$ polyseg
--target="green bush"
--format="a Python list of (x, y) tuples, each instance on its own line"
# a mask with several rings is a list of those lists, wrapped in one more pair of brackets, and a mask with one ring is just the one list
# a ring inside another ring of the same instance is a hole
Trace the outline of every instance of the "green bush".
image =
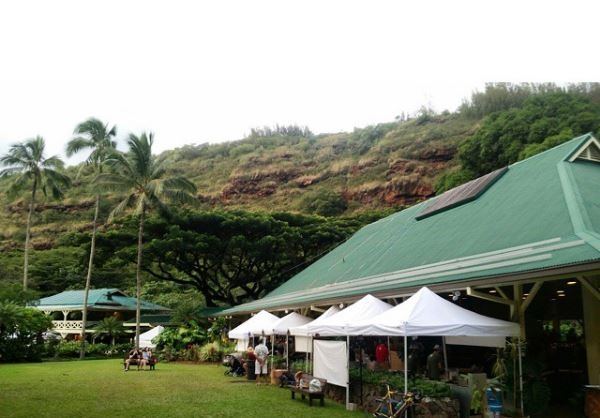
[(205, 344), (205, 345), (200, 348), (199, 356), (199, 360), (207, 362), (217, 362), (221, 360), (223, 353), (221, 348), (219, 344), (215, 342)]
[[(415, 378), (410, 378), (408, 382), (409, 391), (418, 392), (423, 396), (434, 398), (450, 397), (451, 393), (450, 387), (445, 383), (423, 379)], [(404, 375), (385, 371), (381, 371), (362, 369), (362, 380), (363, 384), (373, 385), (378, 386), (387, 383), (392, 387), (396, 389), (404, 389)], [(351, 381), (357, 382), (361, 380), (359, 368), (354, 367), (350, 369), (350, 375)]]
[(24, 307), (11, 302), (0, 302), (0, 362), (29, 361), (39, 361), (44, 353), (44, 342), (41, 334), (51, 328), (51, 319), (38, 309)]

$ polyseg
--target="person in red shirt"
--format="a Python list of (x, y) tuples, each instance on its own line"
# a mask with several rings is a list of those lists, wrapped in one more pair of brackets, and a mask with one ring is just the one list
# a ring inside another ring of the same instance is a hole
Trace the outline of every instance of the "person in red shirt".
[(382, 364), (387, 364), (389, 360), (389, 352), (387, 346), (387, 345), (382, 342), (378, 342), (380, 343), (376, 346), (375, 353), (375, 358), (377, 363)]

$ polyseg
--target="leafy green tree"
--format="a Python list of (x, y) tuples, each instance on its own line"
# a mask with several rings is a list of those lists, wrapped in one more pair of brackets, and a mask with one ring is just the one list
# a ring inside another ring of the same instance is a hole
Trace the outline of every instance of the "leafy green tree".
[(115, 173), (102, 173), (97, 178), (97, 183), (110, 189), (127, 192), (126, 196), (112, 211), (109, 216), (109, 222), (129, 207), (133, 207), (133, 213), (138, 222), (138, 230), (136, 268), (136, 323), (135, 346), (139, 349), (140, 319), (140, 301), (144, 224), (146, 213), (154, 207), (163, 213), (168, 213), (166, 202), (195, 203), (192, 193), (196, 193), (196, 188), (193, 183), (181, 176), (168, 177), (164, 165), (164, 159), (158, 159), (152, 155), (153, 134), (142, 133), (139, 137), (131, 133), (128, 140), (129, 150), (127, 154), (113, 153), (111, 157), (111, 163), (115, 169)]
[[(285, 213), (279, 214), (267, 214), (238, 211), (212, 211), (208, 212), (191, 212), (179, 214), (168, 220), (149, 219), (147, 228), (150, 241), (146, 248), (147, 263), (141, 265), (147, 273), (156, 278), (194, 287), (203, 295), (207, 306), (235, 305), (247, 300), (258, 299), (301, 270), (308, 264), (341, 242), (360, 226), (356, 222)], [(125, 249), (118, 253), (121, 257), (133, 259), (132, 251)]]
[(176, 328), (167, 328), (152, 341), (156, 342), (157, 346), (161, 348), (169, 347), (175, 350), (181, 350), (193, 344), (201, 345), (206, 341), (207, 337), (204, 327), (199, 324), (195, 321), (191, 321)]
[(317, 215), (330, 217), (333, 216), (337, 216), (343, 213), (348, 207), (347, 202), (341, 194), (333, 191), (325, 190), (321, 190), (314, 192), (309, 192), (303, 199), (300, 206), (306, 211)]
[[(101, 174), (108, 158), (116, 148), (116, 143), (113, 139), (117, 133), (115, 125), (109, 129), (109, 127), (96, 118), (91, 118), (77, 125), (74, 131), (75, 137), (68, 142), (66, 150), (67, 156), (71, 156), (82, 150), (88, 149), (92, 150), (86, 161), (86, 165), (92, 168), (96, 176)], [(100, 194), (96, 192), (95, 199), (95, 205), (90, 248), (90, 252), (86, 277), (82, 318), (82, 327), (81, 338), (85, 341), (87, 322), (87, 307), (94, 260), (96, 240), (96, 235), (100, 202)], [(81, 344), (81, 349), (80, 358), (85, 358), (85, 344)]]
[(463, 142), (459, 148), (459, 157), (463, 168), (470, 171), (477, 177), (517, 161), (524, 156), (531, 156), (532, 152), (541, 150), (569, 139), (568, 135), (575, 136), (600, 129), (600, 106), (593, 103), (584, 95), (562, 92), (551, 92), (532, 96), (525, 100), (522, 108), (512, 108), (505, 111), (494, 113), (487, 117), (477, 133)]
[(111, 316), (104, 318), (98, 323), (94, 329), (97, 335), (101, 334), (105, 334), (111, 338), (111, 345), (114, 346), (115, 344), (116, 337), (123, 335), (125, 333), (125, 329), (122, 322), (115, 317)]
[(30, 235), (32, 216), (36, 202), (36, 195), (39, 189), (45, 196), (49, 193), (55, 198), (63, 197), (63, 190), (71, 184), (69, 177), (58, 171), (63, 167), (63, 162), (56, 156), (44, 158), (45, 142), (42, 137), (38, 136), (32, 139), (11, 146), (8, 153), (0, 158), (0, 165), (7, 167), (0, 172), (0, 176), (11, 176), (13, 180), (9, 189), (9, 194), (14, 195), (28, 188), (31, 192), (27, 221), (24, 255), (23, 282), (23, 288), (27, 291), (28, 281)]
[(37, 309), (24, 307), (12, 302), (4, 302), (0, 301), (0, 362), (27, 361), (39, 361), (43, 351), (43, 344), (42, 333), (48, 330), (52, 325), (50, 317)]

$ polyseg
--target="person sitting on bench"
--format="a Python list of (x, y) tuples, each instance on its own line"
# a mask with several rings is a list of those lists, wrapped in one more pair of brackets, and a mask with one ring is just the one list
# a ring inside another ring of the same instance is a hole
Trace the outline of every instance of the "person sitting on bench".
[(124, 371), (128, 371), (129, 367), (132, 362), (136, 364), (137, 364), (139, 371), (141, 360), (142, 362), (142, 356), (140, 352), (137, 348), (134, 347), (130, 352), (129, 351), (128, 358), (125, 360), (125, 364)]

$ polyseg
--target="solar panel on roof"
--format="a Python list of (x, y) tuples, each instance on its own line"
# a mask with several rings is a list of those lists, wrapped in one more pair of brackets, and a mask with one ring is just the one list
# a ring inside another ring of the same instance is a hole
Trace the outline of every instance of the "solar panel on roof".
[(416, 220), (420, 220), (438, 213), (455, 207), (474, 200), (482, 194), (509, 169), (504, 167), (452, 189), (444, 193), (435, 200), (415, 217)]

